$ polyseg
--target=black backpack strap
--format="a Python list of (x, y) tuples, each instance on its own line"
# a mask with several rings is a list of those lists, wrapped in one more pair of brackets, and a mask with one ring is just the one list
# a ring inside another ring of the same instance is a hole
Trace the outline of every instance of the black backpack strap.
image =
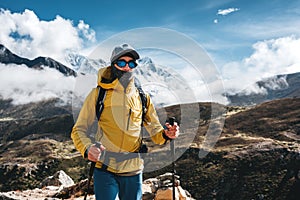
[(142, 129), (140, 133), (141, 140), (140, 143), (139, 153), (143, 153), (141, 155), (142, 158), (144, 158), (144, 153), (146, 153), (148, 152), (148, 148), (146, 144), (144, 143), (143, 124), (147, 110), (148, 106), (147, 105), (147, 97), (141, 86), (141, 85), (138, 79), (136, 77), (135, 79), (135, 86), (137, 89), (139, 93), (140, 98), (142, 103), (142, 121), (141, 123)]
[[(96, 106), (96, 114), (98, 121), (99, 121), (101, 114), (104, 108), (104, 101), (106, 93), (106, 90), (99, 86), (97, 86), (98, 90), (98, 94)], [(146, 95), (141, 87), (139, 80), (136, 77), (135, 79), (135, 86), (138, 90), (140, 98), (141, 98), (142, 106), (142, 124), (141, 124), (143, 127), (143, 122), (145, 118), (145, 115), (147, 111), (147, 99)]]
[(142, 124), (141, 124), (143, 127), (143, 122), (145, 118), (145, 115), (147, 111), (147, 99), (146, 95), (143, 90), (139, 81), (136, 77), (135, 80), (135, 86), (138, 90), (141, 100), (142, 104)]
[(96, 108), (95, 107), (96, 111), (96, 115), (99, 122), (100, 118), (102, 112), (104, 108), (104, 100), (106, 92), (106, 90), (99, 86), (97, 86), (98, 91), (98, 95), (97, 99)]

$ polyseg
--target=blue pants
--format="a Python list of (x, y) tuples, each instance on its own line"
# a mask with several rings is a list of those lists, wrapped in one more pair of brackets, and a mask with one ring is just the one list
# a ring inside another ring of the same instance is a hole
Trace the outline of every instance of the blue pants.
[(132, 176), (119, 176), (101, 169), (95, 168), (94, 173), (94, 190), (96, 198), (96, 200), (115, 200), (118, 194), (119, 199), (122, 200), (141, 200), (142, 198), (142, 173)]

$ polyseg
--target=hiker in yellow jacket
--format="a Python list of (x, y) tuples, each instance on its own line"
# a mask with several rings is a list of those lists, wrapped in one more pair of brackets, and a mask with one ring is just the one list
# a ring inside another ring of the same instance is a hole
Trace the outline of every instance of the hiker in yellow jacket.
[[(110, 59), (111, 66), (98, 70), (98, 85), (106, 90), (105, 97), (103, 101), (104, 107), (98, 122), (98, 130), (95, 137), (96, 141), (100, 142), (100, 147), (97, 147), (86, 134), (89, 128), (94, 122), (96, 114), (95, 106), (98, 98), (98, 88), (94, 88), (86, 98), (72, 131), (71, 136), (75, 146), (82, 155), (89, 160), (96, 163), (96, 167), (94, 171), (94, 189), (97, 200), (115, 200), (118, 194), (119, 200), (138, 200), (142, 199), (142, 181), (143, 159), (141, 159), (139, 152), (141, 145), (141, 129), (143, 109), (140, 96), (134, 82), (136, 81), (133, 77), (132, 72), (137, 65), (136, 60), (140, 57), (136, 50), (127, 44), (123, 44), (114, 48)], [(154, 106), (148, 94), (147, 95), (147, 104), (143, 124), (155, 144), (165, 144), (168, 140), (175, 139), (179, 133), (179, 127), (176, 122), (172, 127), (168, 122), (163, 127), (160, 123)]]

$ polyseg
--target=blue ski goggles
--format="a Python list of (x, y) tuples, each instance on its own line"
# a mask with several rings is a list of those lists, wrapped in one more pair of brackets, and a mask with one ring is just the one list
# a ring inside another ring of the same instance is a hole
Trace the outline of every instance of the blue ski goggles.
[(135, 61), (131, 60), (127, 62), (127, 61), (120, 59), (122, 60), (117, 60), (115, 63), (121, 68), (125, 67), (127, 63), (129, 67), (129, 68), (133, 69), (134, 68), (138, 65), (137, 64)]

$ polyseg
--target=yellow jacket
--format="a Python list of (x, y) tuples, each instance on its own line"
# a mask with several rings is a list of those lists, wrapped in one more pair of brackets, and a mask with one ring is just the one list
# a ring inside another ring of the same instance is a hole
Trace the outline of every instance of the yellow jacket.
[[(100, 81), (104, 78), (109, 79), (111, 71), (111, 67), (107, 67), (99, 70), (98, 75), (98, 85), (107, 90), (104, 100), (104, 108), (99, 121), (98, 122), (98, 129), (95, 138), (96, 141), (100, 141), (105, 148), (107, 152), (121, 152), (125, 153), (138, 151), (141, 144), (141, 133), (140, 135), (142, 119), (142, 103), (137, 89), (134, 84), (134, 79), (132, 79), (125, 90), (117, 78), (111, 83), (104, 83)], [(94, 87), (85, 100), (71, 134), (72, 139), (76, 148), (84, 158), (84, 154), (87, 149), (92, 143), (91, 139), (86, 134), (88, 130), (97, 118), (96, 117), (95, 107), (98, 95), (98, 89)], [(166, 141), (163, 135), (164, 130), (160, 123), (154, 106), (148, 94), (147, 95), (147, 110), (143, 124), (150, 135), (154, 143), (159, 144), (164, 144)], [(143, 160), (138, 157), (126, 159), (121, 161), (110, 156), (108, 163), (104, 163), (108, 166), (107, 170), (116, 173), (124, 174), (129, 173), (139, 173), (143, 168)], [(97, 162), (96, 167), (100, 168), (102, 166), (103, 160)]]

